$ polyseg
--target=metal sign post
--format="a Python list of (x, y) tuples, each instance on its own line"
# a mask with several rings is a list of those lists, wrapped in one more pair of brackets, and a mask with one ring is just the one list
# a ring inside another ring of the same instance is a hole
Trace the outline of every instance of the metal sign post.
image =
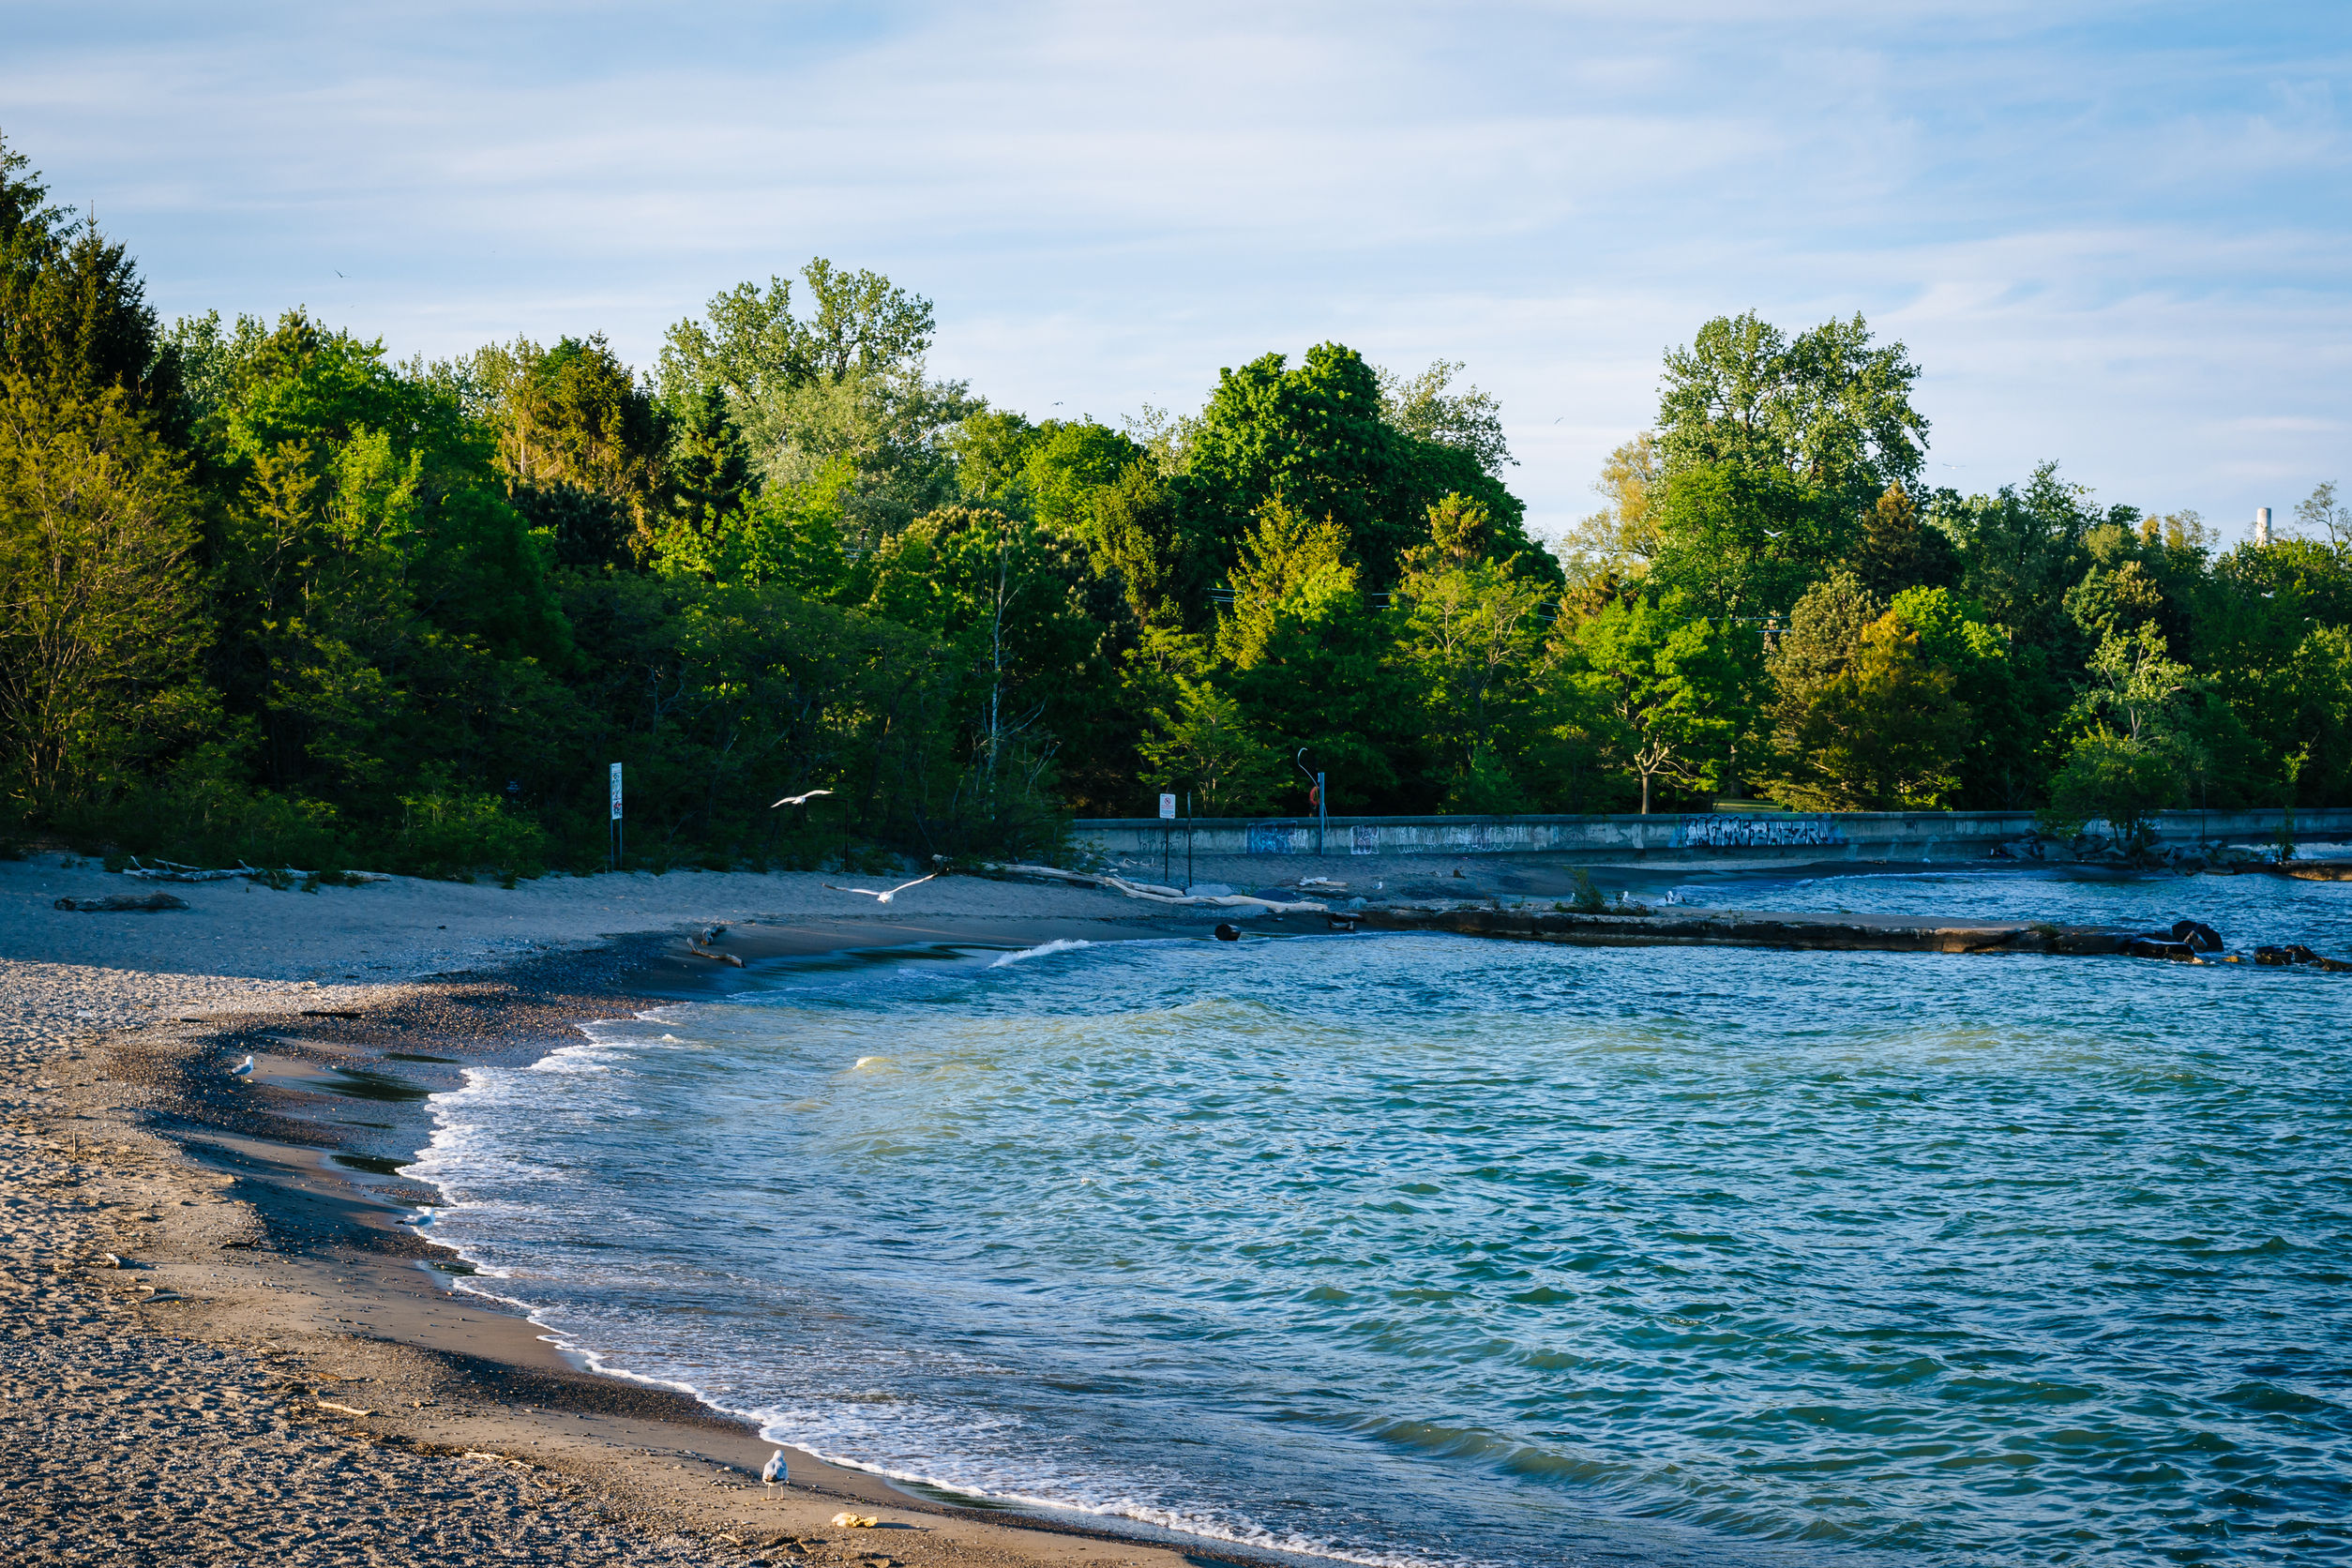
[(609, 855), (611, 869), (618, 870), (621, 867), (625, 846), (623, 793), (623, 765), (617, 761), (610, 765), (610, 812), (611, 825)]
[(1184, 801), (1184, 814), (1187, 846), (1187, 875), (1185, 889), (1188, 895), (1195, 882), (1193, 837), (1193, 811), (1191, 792), (1186, 792)]
[(1325, 834), (1328, 818), (1328, 797), (1325, 773), (1319, 770), (1315, 776), (1315, 792), (1318, 814), (1317, 832), (1317, 853), (1319, 857), (1323, 856)]
[(1173, 822), (1176, 815), (1176, 795), (1171, 792), (1162, 792), (1159, 796), (1159, 815), (1162, 821), (1169, 824), (1164, 831), (1163, 879), (1164, 883), (1169, 875), (1172, 856)]

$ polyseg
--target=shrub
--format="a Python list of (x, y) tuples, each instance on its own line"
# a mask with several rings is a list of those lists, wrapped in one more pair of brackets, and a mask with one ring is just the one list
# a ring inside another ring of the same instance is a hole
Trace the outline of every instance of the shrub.
[(543, 874), (547, 851), (546, 835), (536, 822), (508, 813), (496, 796), (442, 788), (401, 797), (401, 823), (390, 846), (393, 867), (419, 876), (459, 878), (483, 867), (496, 867), (504, 878), (515, 876), (535, 877)]
[(2050, 805), (2037, 815), (2043, 831), (2070, 838), (2081, 833), (2090, 820), (2104, 820), (2123, 853), (2135, 856), (2145, 853), (2153, 840), (2153, 813), (2179, 801), (2184, 789), (2179, 752), (2168, 737), (2155, 735), (2133, 739), (2101, 731), (2080, 740), (2052, 782)]

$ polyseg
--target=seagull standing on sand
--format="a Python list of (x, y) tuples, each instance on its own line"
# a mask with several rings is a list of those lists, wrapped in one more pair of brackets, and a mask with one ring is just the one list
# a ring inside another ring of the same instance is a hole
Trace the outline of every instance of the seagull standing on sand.
[(789, 1485), (789, 1477), (786, 1452), (779, 1448), (766, 1463), (761, 1473), (761, 1479), (768, 1485)]
[(254, 1058), (249, 1054), (238, 1064), (230, 1070), (232, 1076), (249, 1077), (254, 1070)]
[(840, 887), (834, 884), (822, 884), (830, 890), (854, 893), (876, 897), (881, 904), (889, 904), (897, 893), (933, 879), (937, 876), (936, 872), (887, 890), (873, 890), (852, 887)]
[(798, 795), (787, 796), (772, 804), (771, 810), (787, 806), (801, 807), (817, 797), (830, 795), (835, 792), (825, 789), (816, 789)]

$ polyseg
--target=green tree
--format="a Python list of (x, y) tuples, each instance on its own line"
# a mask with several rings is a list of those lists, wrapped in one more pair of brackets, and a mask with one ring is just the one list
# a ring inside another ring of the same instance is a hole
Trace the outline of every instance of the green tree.
[(1267, 810), (1285, 776), (1282, 753), (1263, 738), (1236, 700), (1209, 682), (1179, 676), (1176, 702), (1151, 714), (1153, 729), (1138, 748), (1148, 766), (1141, 782), (1153, 790), (1190, 790), (1200, 814), (1211, 816), (1252, 815)]
[(1851, 566), (1875, 592), (1887, 596), (1913, 587), (1944, 588), (1956, 586), (1961, 574), (1957, 552), (1948, 538), (1922, 517), (1913, 496), (1900, 483), (1889, 486), (1868, 510), (1851, 552)]
[(2179, 755), (2166, 735), (2138, 740), (2102, 729), (2079, 739), (2052, 782), (2049, 807), (2038, 814), (2043, 830), (2070, 838), (2081, 833), (2090, 821), (2103, 821), (2110, 827), (2118, 846), (2130, 855), (2144, 855), (2153, 839), (2153, 814), (2179, 801), (2183, 784)]
[(1372, 585), (1383, 588), (1396, 580), (1401, 551), (1424, 542), (1427, 506), (1450, 493), (1465, 494), (1486, 507), (1494, 521), (1497, 554), (1521, 554), (1534, 571), (1557, 574), (1547, 556), (1539, 556), (1522, 532), (1523, 507), (1465, 447), (1407, 434), (1385, 418), (1379, 376), (1354, 351), (1329, 342), (1311, 349), (1295, 369), (1277, 353), (1220, 373), (1219, 383), (1189, 443), (1187, 466), (1178, 481), (1187, 503), (1203, 520), (1203, 532), (1233, 550), (1267, 504), (1275, 500), (1305, 516), (1329, 519), (1341, 528)]
[(1970, 715), (1955, 695), (1956, 680), (1951, 669), (1922, 656), (1919, 633), (1893, 612), (1877, 613), (1877, 605), (1853, 577), (1842, 573), (1805, 596), (1768, 666), (1777, 689), (1773, 731), (1776, 797), (1800, 808), (1822, 810), (1911, 810), (1936, 807), (1954, 790)]
[(2093, 723), (2075, 742), (2052, 783), (2050, 806), (2043, 814), (2044, 825), (2072, 837), (2090, 819), (2103, 819), (2127, 854), (2143, 854), (2152, 840), (2152, 812), (2176, 803), (2184, 792), (2189, 748), (2174, 721), (2193, 686), (2188, 667), (2170, 657), (2164, 636), (2151, 625), (2128, 632), (2108, 632), (2087, 667), (2090, 679), (2078, 710)]
[(1909, 401), (1919, 372), (1901, 342), (1875, 346), (1863, 317), (1830, 322), (1792, 338), (1750, 312), (1704, 323), (1689, 347), (1666, 354), (1658, 430), (1667, 470), (1726, 463), (1752, 473), (1775, 473), (1817, 489), (1873, 499), (1892, 486), (1917, 488), (1929, 425)]
[(1561, 552), (1570, 585), (1587, 596), (1589, 609), (1597, 610), (1616, 581), (1639, 580), (1665, 548), (1660, 516), (1665, 488), (1663, 459), (1654, 435), (1645, 430), (1614, 448), (1593, 488), (1606, 502), (1603, 509), (1579, 520), (1570, 531)]
[(2169, 717), (2194, 679), (2187, 666), (2170, 657), (2165, 637), (2151, 626), (2143, 626), (2131, 632), (2108, 632), (2087, 667), (2092, 681), (2087, 694), (2091, 709), (2111, 721), (2119, 721), (2127, 738), (2136, 743), (2169, 729)]
[(872, 272), (840, 269), (820, 257), (802, 270), (810, 308), (807, 316), (794, 313), (792, 284), (773, 277), (765, 290), (747, 282), (712, 299), (703, 321), (682, 321), (668, 334), (655, 381), (666, 403), (717, 392), (743, 444), (750, 470), (763, 485), (807, 486), (845, 459), (857, 480), (841, 497), (844, 536), (862, 550), (957, 497), (956, 457), (959, 427), (983, 407), (961, 382), (932, 381), (924, 367), (933, 330), (932, 305)]
[(19, 800), (39, 812), (79, 797), (98, 771), (188, 736), (187, 728), (211, 716), (194, 679), (204, 634), (193, 574), (194, 505), (173, 457), (128, 410), (121, 390), (61, 397), (15, 375), (0, 384), (0, 749)]
[(1130, 464), (1113, 482), (1091, 491), (1088, 534), (1098, 567), (1118, 581), (1138, 623), (1175, 631), (1208, 620), (1211, 588), (1219, 568), (1215, 541), (1202, 538), (1190, 525), (1179, 496), (1149, 459)]
[(1385, 369), (1378, 371), (1382, 416), (1391, 427), (1422, 442), (1453, 447), (1469, 455), (1483, 471), (1500, 479), (1503, 467), (1515, 465), (1501, 427), (1499, 401), (1474, 385), (1456, 393), (1451, 390), (1454, 378), (1465, 369), (1463, 362), (1440, 359), (1410, 379)]
[(2306, 537), (2326, 541), (2340, 552), (2352, 550), (2352, 508), (2336, 504), (2336, 485), (2330, 481), (2319, 484), (2295, 509), (2296, 518)]
[(670, 525), (655, 539), (652, 561), (658, 571), (697, 575), (712, 581), (743, 584), (779, 583), (807, 597), (829, 598), (845, 585), (850, 566), (842, 543), (843, 498), (856, 480), (848, 460), (839, 460), (804, 486), (772, 486), (743, 503), (737, 509), (702, 527), (682, 520)]
[(1239, 560), (1229, 578), (1233, 600), (1217, 623), (1214, 646), (1229, 671), (1223, 684), (1289, 752), (1307, 746), (1338, 791), (1358, 801), (1381, 799), (1399, 782), (1395, 761), (1410, 721), (1409, 689), (1389, 656), (1394, 643), (1384, 618), (1364, 600), (1343, 528), (1330, 519), (1313, 520), (1280, 503), (1272, 503), (1242, 541)]
[(641, 557), (651, 547), (666, 478), (661, 460), (669, 439), (655, 403), (598, 333), (584, 339), (565, 338), (546, 350), (525, 339), (478, 351), (470, 369), (496, 437), (495, 460), (513, 487), (539, 489), (566, 485), (605, 497), (627, 512), (634, 527), (633, 549)]
[(125, 246), (106, 240), (91, 219), (76, 220), (70, 209), (51, 205), (42, 179), (0, 137), (0, 379), (18, 378), (56, 387), (66, 397), (87, 397), (116, 389), (168, 439), (183, 435), (178, 359), (165, 340)]
[(1917, 635), (1919, 657), (1953, 673), (1952, 695), (1968, 715), (1968, 723), (1954, 738), (1960, 746), (1955, 804), (1965, 809), (2019, 809), (2039, 803), (2055, 757), (2050, 731), (2028, 708), (2009, 638), (1988, 623), (1983, 609), (1950, 588), (1914, 586), (1896, 594), (1888, 607), (1898, 622)]
[(1614, 759), (1638, 781), (1641, 812), (1651, 812), (1655, 784), (1661, 779), (1696, 788), (1713, 783), (1743, 728), (1744, 682), (1731, 637), (1704, 619), (1681, 616), (1638, 597), (1613, 603), (1577, 627), (1573, 635), (1580, 658), (1562, 667), (1591, 698)]
[(1669, 473), (1655, 507), (1660, 544), (1643, 580), (1650, 593), (1681, 596), (1704, 612), (1718, 618), (1767, 618), (1787, 615), (1808, 586), (1829, 573), (1849, 553), (1852, 518), (1836, 495), (1787, 474), (1718, 462), (1688, 464)]
[(1510, 783), (1512, 761), (1527, 751), (1527, 722), (1535, 701), (1534, 671), (1545, 641), (1544, 586), (1515, 573), (1514, 563), (1485, 559), (1487, 519), (1482, 507), (1459, 495), (1430, 507), (1430, 545), (1406, 552), (1406, 574), (1397, 595), (1403, 620), (1399, 652), (1416, 675), (1427, 718), (1426, 737), (1452, 776), (1451, 796), (1484, 810), (1500, 808), (1520, 795)]

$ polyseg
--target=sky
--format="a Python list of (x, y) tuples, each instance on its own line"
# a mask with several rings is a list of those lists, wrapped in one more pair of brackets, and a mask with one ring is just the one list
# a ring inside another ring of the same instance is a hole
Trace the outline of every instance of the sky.
[(1919, 363), (1932, 484), (1988, 491), (2051, 460), (2103, 502), (2198, 513), (2232, 540), (2262, 505), (2284, 514), (2320, 480), (2352, 480), (2351, 6), (1952, 3), (1353, 4), (641, 5), (0, 5), (0, 135), (137, 255), (161, 313), (276, 314), (296, 305), (407, 354), (452, 355), (491, 339), (604, 332), (625, 358), (650, 368), (666, 327), (737, 280), (794, 273), (811, 255), (882, 272), (937, 305), (933, 369), (1032, 417), (1198, 410), (1224, 367), (1334, 339), (1403, 371), (1444, 356), (1500, 400), (1532, 529), (1554, 535), (1599, 504), (1591, 487), (1609, 449), (1654, 418), (1660, 356), (1711, 317), (1752, 309), (1790, 331), (1858, 311)]

